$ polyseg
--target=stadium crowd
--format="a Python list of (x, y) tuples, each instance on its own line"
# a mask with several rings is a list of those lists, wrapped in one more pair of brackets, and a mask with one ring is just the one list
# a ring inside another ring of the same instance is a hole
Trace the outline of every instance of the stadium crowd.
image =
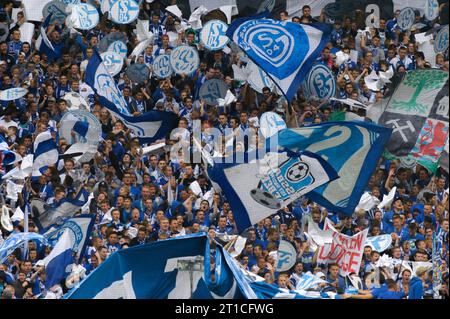
[[(233, 208), (221, 194), (210, 191), (213, 187), (205, 172), (205, 163), (186, 163), (172, 156), (167, 146), (145, 154), (135, 134), (103, 106), (84, 81), (88, 59), (104, 37), (111, 32), (121, 32), (128, 38), (128, 53), (132, 52), (138, 41), (132, 25), (119, 25), (102, 18), (98, 26), (89, 31), (70, 32), (64, 24), (50, 26), (46, 33), (61, 55), (56, 59), (51, 59), (35, 47), (40, 28), (36, 30), (31, 43), (21, 43), (19, 26), (26, 21), (25, 13), (19, 12), (16, 21), (12, 20), (12, 8), (20, 8), (20, 1), (4, 0), (0, 8), (0, 21), (9, 26), (9, 36), (0, 45), (0, 90), (23, 86), (29, 90), (24, 97), (13, 102), (1, 101), (0, 135), (10, 149), (23, 157), (32, 152), (32, 145), (37, 134), (49, 130), (56, 138), (61, 119), (70, 107), (64, 97), (67, 93), (76, 92), (85, 98), (90, 112), (101, 122), (102, 138), (92, 161), (80, 163), (66, 156), (58, 167), (50, 167), (38, 178), (27, 180), (24, 190), (15, 202), (6, 199), (6, 205), (25, 209), (27, 199), (39, 198), (54, 207), (63, 199), (75, 195), (79, 186), (94, 194), (87, 213), (95, 215), (95, 226), (81, 264), (88, 275), (117, 250), (178, 236), (202, 232), (221, 239), (238, 234), (233, 214)], [(449, 225), (448, 173), (441, 168), (434, 174), (418, 164), (410, 167), (401, 161), (381, 158), (365, 190), (380, 200), (396, 185), (397, 191), (392, 204), (381, 209), (360, 210), (350, 217), (330, 211), (303, 197), (277, 213), (262, 220), (244, 234), (247, 239), (244, 249), (236, 258), (242, 267), (281, 287), (294, 289), (298, 281), (307, 271), (327, 281), (314, 289), (337, 292), (347, 298), (411, 299), (434, 298), (432, 268), (402, 269), (401, 262), (391, 271), (375, 266), (383, 253), (397, 260), (432, 262), (433, 240), (439, 241), (442, 264), (439, 293), (441, 297), (448, 298), (448, 236)], [(275, 90), (264, 87), (261, 93), (254, 90), (248, 82), (234, 80), (233, 64), (240, 66), (245, 64), (233, 50), (210, 52), (199, 42), (198, 32), (193, 29), (178, 33), (178, 39), (169, 41), (168, 31), (178, 31), (179, 20), (156, 1), (142, 2), (139, 19), (149, 19), (154, 40), (137, 59), (150, 67), (158, 54), (169, 53), (178, 43), (197, 47), (200, 58), (199, 68), (192, 76), (174, 75), (164, 80), (152, 76), (140, 85), (134, 83), (121, 71), (115, 78), (133, 115), (137, 116), (151, 110), (164, 110), (179, 115), (179, 127), (192, 131), (194, 120), (201, 120), (201, 144), (215, 146), (207, 132), (213, 126), (222, 131), (232, 127), (232, 134), (224, 137), (225, 142), (258, 127), (256, 118), (266, 111), (277, 112), (290, 126), (304, 126), (329, 121), (337, 111), (354, 112), (365, 117), (364, 109), (352, 111), (345, 105), (334, 101), (306, 99), (300, 89), (291, 104)], [(330, 42), (326, 46), (317, 62), (329, 66), (336, 78), (336, 98), (352, 98), (368, 106), (381, 100), (385, 91), (374, 92), (367, 87), (363, 76), (392, 68), (394, 74), (416, 69), (432, 68), (415, 42), (414, 33), (424, 32), (442, 23), (438, 19), (429, 22), (416, 10), (416, 21), (424, 24), (421, 30), (400, 31), (394, 19), (381, 19), (379, 28), (370, 28), (368, 33), (357, 33), (366, 27), (359, 11), (332, 21), (324, 13), (312, 18), (310, 6), (304, 5), (301, 16), (290, 17), (284, 10), (276, 18), (296, 23), (331, 22), (334, 28)], [(366, 247), (358, 276), (362, 283), (358, 293), (349, 294), (350, 280), (339, 275), (339, 266), (335, 264), (323, 265), (317, 263), (317, 252), (312, 249), (304, 233), (310, 223), (316, 223), (322, 228), (327, 217), (340, 232), (350, 236), (369, 228), (369, 236), (391, 234), (393, 247), (382, 253)], [(2, 299), (60, 297), (68, 290), (64, 282), (49, 289), (45, 288), (45, 270), (40, 261), (52, 250), (30, 240), (26, 256), (19, 248), (0, 265), (0, 294)], [(212, 106), (199, 98), (201, 84), (213, 78), (223, 79), (237, 100), (228, 107)], [(280, 239), (293, 243), (297, 251), (297, 262), (289, 272), (276, 272), (276, 253)], [(357, 63), (350, 60), (338, 66), (335, 53), (358, 51)], [(434, 67), (449, 71), (448, 51), (435, 56)], [(72, 142), (58, 137), (59, 154), (63, 154)], [(23, 220), (14, 222), (13, 233), (24, 231)], [(39, 232), (37, 227), (30, 217), (29, 232)], [(0, 226), (2, 241), (12, 234)], [(2, 175), (11, 170), (15, 165), (2, 166)], [(169, 146), (177, 142), (168, 138), (162, 141)], [(448, 3), (443, 3), (441, 10), (448, 10)], [(89, 1), (98, 6), (100, 1)]]

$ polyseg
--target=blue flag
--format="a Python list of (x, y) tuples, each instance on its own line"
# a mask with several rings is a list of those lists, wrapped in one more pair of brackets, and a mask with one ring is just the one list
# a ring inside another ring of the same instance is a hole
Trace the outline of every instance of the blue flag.
[(49, 227), (54, 226), (60, 224), (64, 222), (66, 218), (72, 217), (77, 211), (81, 209), (84, 204), (88, 201), (89, 194), (83, 187), (77, 194), (74, 198), (65, 198), (58, 202), (55, 207), (48, 208), (42, 211), (37, 212), (33, 212), (33, 219), (36, 224), (41, 232), (45, 232), (49, 230)]
[(227, 30), (227, 36), (239, 46), (247, 55), (254, 62), (271, 77), (274, 82), (280, 89), (289, 101), (291, 101), (300, 85), (312, 67), (315, 60), (318, 58), (330, 37), (331, 31), (331, 26), (324, 24), (301, 24), (270, 19), (264, 18), (265, 14), (246, 18), (241, 18), (234, 21)]
[(392, 129), (361, 121), (351, 122), (329, 122), (311, 126), (292, 129), (285, 129), (278, 132), (278, 142), (280, 146), (293, 151), (301, 151), (306, 150), (318, 154), (334, 168), (340, 178), (327, 184), (318, 187), (305, 196), (325, 207), (330, 211), (343, 213), (350, 216), (358, 204), (388, 140), (392, 132)]
[(0, 247), (0, 263), (2, 263), (6, 260), (9, 255), (13, 253), (15, 249), (21, 246), (26, 242), (32, 240), (40, 242), (46, 244), (46, 240), (45, 237), (36, 233), (30, 233), (14, 233), (9, 236), (3, 243)]
[(68, 275), (71, 271), (69, 265), (73, 264), (73, 254), (72, 250), (73, 244), (71, 237), (68, 230), (66, 230), (59, 239), (57, 243), (48, 256), (43, 259), (45, 267), (46, 275), (45, 287), (48, 289), (57, 284)]
[(75, 217), (69, 218), (64, 221), (62, 225), (50, 227), (44, 234), (47, 241), (51, 246), (55, 246), (61, 236), (65, 230), (69, 230), (71, 235), (74, 240), (72, 249), (76, 253), (78, 262), (80, 263), (84, 256), (85, 252), (92, 230), (95, 220), (95, 215), (83, 214)]
[(150, 111), (135, 117), (130, 115), (127, 104), (121, 92), (117, 87), (113, 79), (102, 62), (103, 61), (96, 50), (88, 62), (85, 78), (86, 82), (94, 91), (99, 97), (100, 103), (116, 116), (123, 121), (125, 125), (131, 129), (137, 136), (141, 143), (150, 143), (154, 141), (165, 137), (170, 131), (176, 127), (178, 119), (177, 115), (171, 112), (157, 111)]
[[(323, 159), (319, 156), (310, 152), (297, 153), (285, 152), (277, 153), (271, 152), (256, 160), (252, 153), (248, 153), (248, 157), (243, 159), (243, 163), (220, 163), (216, 161), (212, 167), (208, 167), (208, 175), (212, 181), (219, 185), (225, 197), (232, 207), (238, 231), (241, 232), (268, 216), (273, 214), (308, 192), (337, 178), (336, 171)], [(277, 156), (275, 167), (269, 166), (269, 160), (273, 159), (273, 155)]]
[(34, 142), (33, 170), (32, 176), (39, 176), (47, 169), (49, 165), (55, 165), (58, 160), (58, 152), (56, 144), (54, 139), (49, 131), (46, 131), (39, 134), (36, 138)]
[[(230, 267), (222, 253), (227, 253), (218, 248), (220, 259), (215, 268), (215, 281), (211, 282), (209, 238), (203, 233), (165, 240), (133, 247), (115, 252), (75, 288), (68, 293), (64, 298), (73, 299), (116, 299), (120, 298), (129, 299), (187, 299), (191, 297), (195, 299), (226, 298), (249, 298), (255, 296), (245, 294), (245, 292), (251, 293), (248, 286), (241, 277), (237, 282), (234, 275), (243, 277)], [(245, 287), (243, 289), (240, 283), (244, 283)]]

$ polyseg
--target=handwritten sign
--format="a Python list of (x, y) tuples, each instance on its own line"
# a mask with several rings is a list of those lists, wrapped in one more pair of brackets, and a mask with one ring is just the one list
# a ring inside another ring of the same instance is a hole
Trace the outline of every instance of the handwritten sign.
[(159, 78), (166, 78), (171, 76), (173, 72), (172, 68), (170, 64), (170, 56), (165, 54), (164, 55), (160, 55), (156, 58), (155, 59), (153, 63), (153, 71), (155, 75)]
[(319, 248), (319, 255), (318, 253), (317, 263), (327, 264), (334, 263), (338, 264), (340, 269), (340, 274), (345, 277), (351, 273), (359, 273), (360, 266), (363, 255), (364, 248), (364, 244), (366, 240), (368, 229), (358, 233), (353, 236), (349, 236), (339, 233), (333, 226), (328, 218), (327, 218), (325, 223), (324, 230), (328, 230), (331, 229), (333, 233), (333, 242), (330, 244), (325, 244), (324, 246)]
[(97, 10), (93, 5), (83, 3), (72, 6), (72, 11), (71, 15), (73, 20), (73, 27), (83, 30), (89, 30), (94, 28), (99, 22), (99, 15)]
[(217, 79), (213, 79), (206, 81), (201, 87), (199, 93), (200, 98), (204, 100), (207, 104), (212, 105), (216, 105), (218, 104), (217, 99), (222, 98), (222, 100), (225, 96), (227, 92), (228, 88), (224, 81)]
[(207, 50), (220, 50), (224, 48), (227, 44), (229, 42), (229, 38), (225, 35), (228, 28), (227, 24), (220, 20), (211, 20), (205, 24), (200, 33), (200, 40)]
[(0, 100), (5, 101), (11, 101), (22, 98), (24, 96), (27, 94), (28, 90), (24, 88), (19, 88), (21, 87), (17, 88), (12, 88), (2, 91), (0, 91)]
[(176, 74), (184, 74), (189, 75), (193, 73), (197, 69), (199, 65), (199, 57), (198, 53), (196, 49), (190, 46), (186, 45), (181, 45), (172, 50), (170, 57), (170, 63), (173, 69)]
[(297, 253), (293, 245), (289, 242), (284, 240), (280, 240), (280, 244), (278, 250), (278, 257), (276, 270), (279, 272), (286, 271), (290, 269), (294, 266), (296, 261)]
[(119, 0), (113, 4), (112, 4), (110, 13), (112, 21), (119, 24), (128, 24), (132, 22), (137, 19), (139, 11), (139, 7), (138, 3), (134, 0)]
[(397, 24), (401, 29), (405, 31), (410, 29), (414, 23), (415, 19), (415, 16), (414, 9), (408, 7), (401, 10), (397, 19)]

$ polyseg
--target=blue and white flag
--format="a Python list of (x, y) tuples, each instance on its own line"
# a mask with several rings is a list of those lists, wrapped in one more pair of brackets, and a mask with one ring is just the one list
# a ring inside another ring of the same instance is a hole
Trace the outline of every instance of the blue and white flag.
[(12, 151), (6, 150), (2, 150), (4, 151), (0, 151), (0, 157), (2, 160), (2, 164), (5, 166), (13, 164), (18, 162), (22, 160), (22, 157), (17, 153)]
[(40, 30), (40, 35), (37, 40), (36, 43), (36, 48), (40, 51), (38, 52), (45, 53), (47, 56), (49, 61), (53, 61), (58, 59), (60, 57), (60, 53), (56, 50), (48, 37), (46, 33), (46, 30), (50, 23), (53, 14), (51, 13), (50, 13), (42, 24)]
[(392, 242), (392, 238), (390, 234), (386, 234), (382, 235), (369, 237), (366, 237), (365, 246), (369, 246), (374, 250), (380, 253), (391, 247)]
[(14, 233), (9, 236), (3, 243), (0, 247), (0, 264), (4, 262), (10, 254), (14, 253), (14, 250), (21, 246), (25, 243), (31, 240), (40, 242), (41, 243), (46, 244), (46, 240), (44, 236), (36, 233), (24, 232), (26, 233)]
[(44, 235), (48, 242), (50, 246), (55, 246), (61, 236), (65, 230), (68, 230), (73, 242), (72, 250), (76, 253), (78, 262), (81, 262), (90, 237), (95, 220), (95, 216), (93, 215), (85, 214), (74, 217), (65, 220), (63, 224), (59, 226), (54, 226), (47, 230)]
[(227, 36), (239, 46), (247, 55), (252, 60), (271, 77), (274, 82), (280, 89), (290, 102), (294, 96), (299, 86), (304, 79), (311, 68), (314, 62), (320, 54), (328, 41), (331, 31), (331, 27), (324, 24), (313, 24), (309, 25), (275, 20), (265, 18), (267, 12), (260, 15), (248, 18), (242, 18), (235, 20), (227, 30)]
[(292, 129), (285, 129), (278, 132), (278, 142), (280, 146), (293, 151), (302, 151), (306, 150), (320, 155), (336, 171), (340, 178), (317, 188), (305, 196), (334, 212), (341, 212), (347, 215), (351, 215), (358, 204), (388, 140), (392, 132), (392, 129), (365, 122), (356, 121), (354, 122), (332, 122)]
[(235, 281), (233, 269), (228, 269), (228, 264), (223, 259), (219, 260), (220, 268), (216, 268), (215, 275), (216, 279), (215, 284), (210, 281), (210, 253), (208, 237), (204, 233), (180, 237), (132, 247), (124, 250), (120, 250), (114, 253), (76, 287), (64, 297), (70, 299), (187, 299), (192, 298), (196, 299), (225, 298), (243, 298), (247, 297), (240, 288), (240, 283)]
[(34, 142), (33, 172), (32, 173), (33, 176), (39, 176), (43, 174), (48, 167), (48, 166), (57, 164), (58, 158), (58, 152), (57, 147), (52, 135), (48, 130), (39, 134), (36, 138)]
[(150, 111), (136, 117), (131, 116), (126, 103), (122, 94), (115, 83), (113, 79), (102, 62), (100, 55), (95, 51), (88, 63), (85, 78), (86, 82), (95, 92), (99, 97), (100, 103), (116, 116), (123, 121), (126, 126), (132, 130), (139, 139), (141, 143), (150, 143), (161, 138), (164, 138), (166, 134), (176, 127), (178, 118), (175, 113), (162, 111)]
[(41, 212), (33, 212), (33, 219), (40, 230), (44, 232), (48, 230), (50, 226), (58, 225), (62, 224), (66, 218), (73, 217), (76, 212), (81, 209), (88, 200), (89, 194), (83, 187), (77, 194), (75, 198), (65, 198), (58, 202), (55, 207), (48, 208)]
[(303, 274), (302, 275), (296, 283), (295, 285), (295, 289), (298, 290), (307, 290), (313, 288), (317, 288), (320, 283), (326, 283), (326, 281), (315, 275), (310, 272), (307, 272)]
[(44, 263), (46, 275), (45, 287), (48, 289), (57, 284), (68, 275), (71, 271), (71, 267), (73, 263), (73, 251), (72, 253), (73, 242), (69, 233), (69, 230), (65, 230), (59, 239), (57, 243), (48, 256), (43, 259)]
[(209, 167), (207, 172), (212, 181), (218, 184), (233, 209), (237, 227), (240, 232), (255, 224), (266, 217), (275, 213), (280, 209), (312, 190), (337, 178), (336, 171), (323, 159), (319, 156), (310, 152), (305, 152), (300, 154), (287, 152), (281, 153), (270, 152), (257, 160), (253, 153), (248, 153), (246, 158), (240, 163), (221, 163), (215, 159), (214, 167)]

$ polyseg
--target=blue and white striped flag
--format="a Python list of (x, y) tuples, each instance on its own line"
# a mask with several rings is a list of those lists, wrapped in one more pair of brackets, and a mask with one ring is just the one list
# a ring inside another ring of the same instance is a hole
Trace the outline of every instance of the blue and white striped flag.
[(176, 127), (178, 118), (176, 114), (171, 112), (157, 111), (153, 111), (147, 112), (139, 116), (131, 116), (122, 94), (104, 65), (100, 56), (96, 50), (88, 62), (85, 78), (86, 82), (94, 91), (99, 97), (100, 103), (116, 116), (123, 121), (125, 125), (133, 131), (139, 139), (141, 143), (150, 143), (154, 141), (165, 137), (170, 131)]
[(57, 164), (58, 158), (58, 152), (57, 147), (52, 135), (48, 130), (39, 134), (36, 138), (34, 142), (33, 172), (32, 175), (35, 176), (39, 176), (43, 174), (48, 167), (48, 166)]
[(56, 225), (61, 225), (67, 217), (68, 218), (73, 217), (74, 214), (82, 208), (84, 204), (88, 201), (89, 193), (83, 188), (77, 193), (76, 198), (64, 198), (58, 203), (56, 207), (48, 208), (44, 211), (38, 212), (33, 212), (33, 219), (41, 232), (47, 231), (51, 226)]
[(57, 243), (48, 256), (43, 259), (44, 263), (46, 275), (45, 287), (48, 289), (57, 284), (68, 275), (71, 271), (71, 267), (67, 267), (73, 264), (73, 254), (72, 250), (73, 246), (73, 242), (69, 233), (69, 230), (65, 230), (59, 239)]
[(331, 26), (324, 24), (301, 24), (264, 18), (267, 16), (267, 12), (252, 17), (236, 19), (227, 30), (227, 36), (233, 41), (246, 53), (248, 57), (270, 76), (274, 82), (281, 90), (289, 101), (294, 97), (298, 88), (312, 67), (314, 61), (318, 58), (329, 39), (331, 32)]

